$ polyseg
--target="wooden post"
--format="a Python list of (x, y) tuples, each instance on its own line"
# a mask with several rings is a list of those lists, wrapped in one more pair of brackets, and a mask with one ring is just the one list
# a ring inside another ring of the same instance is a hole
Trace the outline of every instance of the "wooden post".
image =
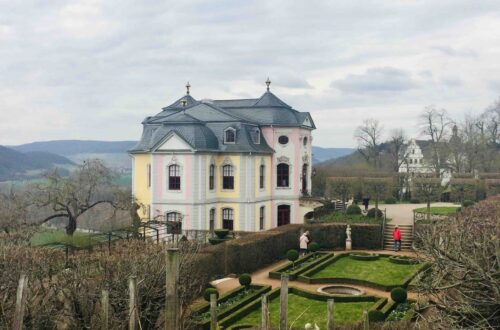
[(366, 310), (364, 310), (363, 314), (364, 330), (368, 330), (370, 329), (369, 320), (368, 311)]
[(328, 315), (327, 322), (327, 330), (334, 330), (334, 299), (328, 299), (327, 302), (327, 311)]
[(15, 313), (14, 317), (13, 330), (22, 330), (23, 328), (24, 313), (25, 309), (27, 295), (27, 291), (28, 279), (25, 274), (21, 274), (18, 284), (16, 300)]
[(109, 291), (107, 290), (102, 290), (101, 303), (101, 329), (105, 330), (109, 329)]
[(137, 290), (137, 280), (136, 276), (131, 276), (129, 279), (129, 330), (137, 330), (138, 318), (139, 313), (138, 313)]
[(168, 248), (166, 256), (166, 294), (165, 329), (167, 330), (180, 329), (180, 322), (179, 318), (180, 314), (180, 304), (178, 292), (179, 264), (179, 249), (175, 248)]
[(210, 330), (217, 330), (217, 295), (215, 294), (211, 294), (210, 297), (210, 315), (211, 317)]
[(261, 305), (262, 309), (261, 316), (261, 329), (264, 330), (269, 330), (270, 326), (269, 321), (269, 317), (268, 300), (268, 296), (265, 294), (263, 294), (261, 298)]
[(288, 285), (289, 275), (285, 273), (282, 273), (281, 278), (280, 300), (280, 322), (279, 329), (282, 330), (287, 330), (287, 320), (288, 298)]

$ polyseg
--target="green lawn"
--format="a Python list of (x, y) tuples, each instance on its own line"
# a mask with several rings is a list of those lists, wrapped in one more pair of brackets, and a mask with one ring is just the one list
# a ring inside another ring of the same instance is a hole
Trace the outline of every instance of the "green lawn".
[[(317, 323), (320, 329), (326, 329), (327, 315), (327, 302), (323, 301), (306, 298), (290, 293), (288, 297), (288, 327), (294, 322), (292, 329), (304, 329), (305, 323)], [(368, 310), (375, 302), (344, 302), (340, 303), (335, 303), (334, 314), (334, 321), (339, 324), (354, 323), (361, 320), (364, 309)], [(271, 300), (269, 307), (270, 321), (273, 328), (279, 326), (279, 296)], [(251, 324), (260, 325), (261, 319), (261, 308), (257, 309), (236, 322), (235, 324)]]
[(312, 275), (313, 278), (349, 278), (363, 280), (382, 285), (403, 285), (405, 279), (419, 269), (423, 265), (419, 264), (408, 265), (391, 263), (387, 257), (381, 257), (377, 260), (365, 261), (352, 259), (349, 257), (343, 257), (334, 262), (318, 272)]
[[(432, 215), (454, 215), (459, 207), (456, 207), (452, 206), (454, 207), (432, 207), (431, 206), (430, 211)], [(424, 207), (420, 208), (414, 209), (415, 212), (420, 213), (427, 213), (427, 207)]]
[(31, 238), (30, 242), (32, 246), (42, 246), (62, 244), (66, 244), (71, 245), (78, 248), (85, 248), (102, 242), (107, 240), (107, 236), (100, 234), (92, 234), (79, 232), (75, 232), (73, 236), (69, 236), (62, 230), (51, 230), (37, 233)]

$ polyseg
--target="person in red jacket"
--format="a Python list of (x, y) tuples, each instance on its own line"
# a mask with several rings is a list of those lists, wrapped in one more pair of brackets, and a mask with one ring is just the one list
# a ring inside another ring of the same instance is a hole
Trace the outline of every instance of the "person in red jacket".
[(393, 232), (394, 246), (394, 251), (396, 252), (401, 250), (401, 233), (399, 228), (398, 225), (396, 225)]

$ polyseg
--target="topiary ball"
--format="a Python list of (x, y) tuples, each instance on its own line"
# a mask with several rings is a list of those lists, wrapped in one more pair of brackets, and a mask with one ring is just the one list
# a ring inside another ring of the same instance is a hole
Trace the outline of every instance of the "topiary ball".
[(371, 218), (375, 218), (376, 212), (377, 210), (378, 218), (382, 218), (383, 217), (383, 213), (380, 209), (372, 208), (373, 209), (369, 209), (367, 213), (367, 217)]
[(251, 275), (246, 273), (243, 274), (239, 276), (239, 281), (240, 285), (245, 286), (249, 286), (251, 284), (252, 280)]
[(368, 317), (370, 322), (380, 322), (384, 321), (385, 317), (384, 313), (382, 311), (378, 310), (370, 310), (368, 313)]
[(219, 295), (218, 291), (214, 288), (207, 288), (204, 292), (203, 296), (206, 301), (210, 302), (210, 296), (215, 293), (218, 300)]
[(350, 215), (354, 215), (361, 214), (362, 212), (360, 207), (359, 206), (355, 204), (352, 204), (347, 207), (346, 214)]
[(474, 205), (474, 202), (471, 200), (464, 200), (462, 203), (462, 207), (468, 207)]
[(288, 250), (286, 255), (288, 260), (292, 262), (296, 261), (299, 257), (299, 254), (297, 250), (291, 249), (292, 250)]
[(320, 245), (316, 242), (311, 242), (308, 246), (308, 250), (313, 253), (318, 251), (320, 249)]
[(214, 230), (214, 232), (218, 238), (222, 239), (227, 238), (225, 237), (229, 234), (229, 230), (227, 229), (218, 229)]
[(407, 292), (404, 288), (398, 287), (396, 288), (394, 288), (391, 292), (391, 298), (394, 302), (398, 303), (402, 303), (406, 301), (407, 299)]

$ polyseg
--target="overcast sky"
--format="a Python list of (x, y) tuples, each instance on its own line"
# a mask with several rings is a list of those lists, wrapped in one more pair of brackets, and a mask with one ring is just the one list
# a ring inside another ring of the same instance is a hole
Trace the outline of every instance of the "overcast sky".
[(0, 0), (0, 144), (11, 145), (43, 140), (65, 139), (130, 140), (140, 139), (142, 118), (152, 115), (184, 94), (187, 80), (192, 84), (191, 95), (198, 99), (242, 98), (259, 97), (265, 90), (264, 80), (269, 76), (272, 81), (271, 91), (298, 110), (311, 112), (317, 126), (313, 144), (325, 147), (354, 147), (353, 130), (365, 118), (378, 118), (387, 129), (402, 127), (411, 135), (417, 134), (417, 116), (426, 105), (446, 108), (457, 120), (467, 114), (477, 114), (500, 97), (500, 1), (461, 0), (395, 1), (273, 1), (180, 1), (126, 0), (22, 1)]

